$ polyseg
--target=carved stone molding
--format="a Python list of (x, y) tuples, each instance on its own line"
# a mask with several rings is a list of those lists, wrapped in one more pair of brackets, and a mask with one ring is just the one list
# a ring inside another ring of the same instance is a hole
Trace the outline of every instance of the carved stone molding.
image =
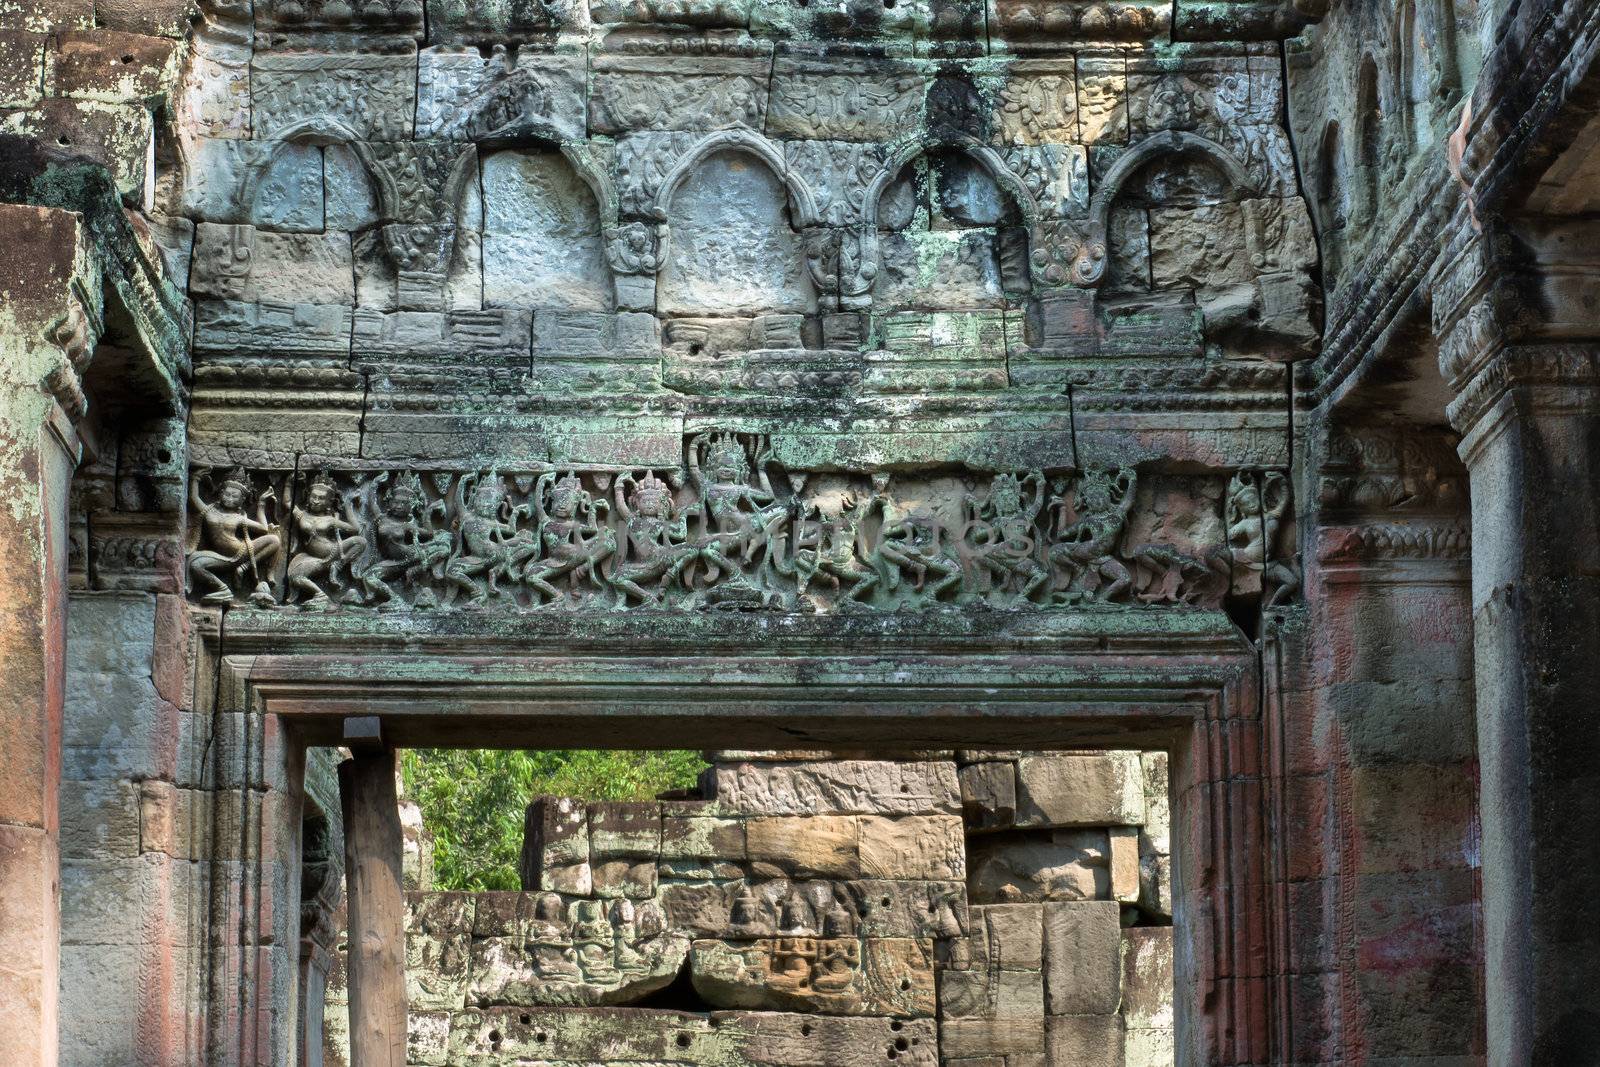
[(1447, 410), (1451, 423), (1463, 433), (1479, 437), (1483, 429), (1482, 420), (1510, 390), (1526, 387), (1530, 413), (1573, 413), (1600, 414), (1600, 344), (1550, 344), (1542, 345), (1518, 345), (1500, 348), (1459, 391)]
[(1319, 562), (1325, 564), (1354, 563), (1406, 560), (1429, 560), (1465, 562), (1471, 555), (1471, 529), (1465, 523), (1432, 524), (1377, 523), (1352, 527), (1341, 527), (1323, 531), (1318, 553)]

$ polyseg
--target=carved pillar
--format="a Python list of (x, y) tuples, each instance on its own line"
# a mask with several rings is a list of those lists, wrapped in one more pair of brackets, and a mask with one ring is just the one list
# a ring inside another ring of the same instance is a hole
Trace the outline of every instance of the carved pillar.
[[(1447, 430), (1412, 425), (1378, 410), (1371, 395), (1358, 395), (1322, 421), (1341, 425), (1312, 428), (1307, 485), (1306, 627), (1284, 634), (1294, 665), (1281, 682), (1283, 826), (1289, 1018), (1283, 1026), (1291, 1062), (1387, 1063), (1408, 1057), (1468, 1057), (1481, 1053), (1475, 781), (1466, 476)], [(1348, 408), (1363, 420), (1352, 426), (1340, 418)]]
[(0, 508), (0, 684), (0, 747), (7, 768), (0, 789), (0, 986), (0, 1043), (6, 1063), (27, 1065), (56, 1063), (59, 937), (58, 799), (63, 702), (69, 482), (81, 449), (72, 423), (86, 408), (79, 377), (91, 351), (94, 307), (86, 311), (81, 297), (96, 290), (82, 283), (89, 271), (79, 215), (52, 209), (0, 205), (0, 230), (12, 236), (9, 254), (0, 260), (0, 436), (0, 480), (6, 505)]
[(1593, 998), (1600, 985), (1600, 662), (1600, 308), (1600, 227), (1592, 222), (1540, 223), (1492, 229), (1451, 260), (1435, 286), (1435, 323), (1443, 340), (1439, 363), (1456, 396), (1449, 417), (1463, 435), (1460, 452), (1470, 471), (1473, 540), (1472, 580), (1477, 722), (1481, 768), (1482, 856), (1489, 1060), (1494, 1066), (1589, 1062), (1600, 1039), (1600, 1011)]
[(352, 1062), (363, 1067), (405, 1067), (407, 1032), (404, 960), (404, 904), (402, 888), (402, 835), (395, 788), (396, 761), (394, 751), (362, 751), (338, 767), (344, 827), (348, 926), (348, 982)]

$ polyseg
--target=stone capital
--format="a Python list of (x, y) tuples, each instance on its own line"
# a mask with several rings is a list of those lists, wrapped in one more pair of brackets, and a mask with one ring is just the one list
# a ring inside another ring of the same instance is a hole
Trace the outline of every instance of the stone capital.
[(1481, 421), (1489, 412), (1511, 410), (1497, 401), (1521, 386), (1527, 413), (1589, 411), (1598, 404), (1591, 395), (1600, 378), (1600, 225), (1588, 220), (1538, 218), (1495, 225), (1468, 243), (1434, 279), (1434, 328), (1439, 340), (1439, 370), (1455, 396), (1447, 411), (1452, 423), (1461, 433), (1481, 437)]

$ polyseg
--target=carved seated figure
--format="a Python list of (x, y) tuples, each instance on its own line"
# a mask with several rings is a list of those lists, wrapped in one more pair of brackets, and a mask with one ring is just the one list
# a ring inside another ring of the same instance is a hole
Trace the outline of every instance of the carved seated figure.
[(254, 518), (244, 511), (253, 492), (250, 476), (241, 468), (235, 468), (222, 479), (215, 504), (202, 499), (199, 480), (191, 481), (190, 498), (199, 526), (199, 543), (189, 560), (189, 571), (206, 604), (231, 604), (240, 585), (252, 588), (249, 599), (255, 606), (269, 607), (276, 603), (267, 581), (283, 542), (266, 515), (266, 505), (273, 497), (270, 487), (257, 498)]
[(818, 951), (813, 988), (820, 993), (841, 993), (848, 989), (853, 982), (860, 965), (860, 942), (852, 937), (821, 938), (818, 942)]
[(332, 602), (327, 590), (319, 582), (324, 582), (338, 592), (348, 585), (348, 572), (366, 550), (366, 539), (360, 535), (360, 527), (347, 502), (345, 516), (338, 515), (333, 508), (337, 498), (336, 486), (327, 472), (319, 472), (309, 483), (305, 505), (294, 507), (291, 513), (292, 527), (300, 545), (290, 559), (287, 570), (287, 583), (290, 591), (304, 596), (303, 606), (310, 608), (324, 607)]
[(585, 980), (591, 983), (605, 985), (614, 984), (619, 978), (614, 960), (615, 952), (615, 931), (606, 914), (604, 904), (598, 901), (586, 900), (577, 902), (572, 934), (575, 955)]
[(538, 898), (534, 917), (528, 925), (526, 949), (534, 972), (543, 979), (564, 982), (578, 982), (583, 976), (572, 957), (572, 943), (567, 934), (567, 926), (562, 898), (554, 893), (545, 893)]
[(626, 899), (619, 899), (613, 903), (610, 914), (615, 940), (615, 961), (617, 969), (622, 975), (644, 975), (650, 970), (649, 963), (634, 947), (640, 942), (635, 922), (635, 911), (633, 903)]
[(777, 938), (773, 944), (769, 975), (769, 980), (774, 989), (790, 993), (801, 993), (810, 992), (812, 988), (813, 969), (818, 957), (818, 943), (816, 938), (810, 937)]

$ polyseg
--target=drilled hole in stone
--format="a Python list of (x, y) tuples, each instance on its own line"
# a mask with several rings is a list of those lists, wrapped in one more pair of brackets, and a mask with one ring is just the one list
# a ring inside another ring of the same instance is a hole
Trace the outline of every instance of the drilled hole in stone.
[(126, 54), (121, 57), (120, 62), (125, 65), (131, 65), (134, 61), (134, 56), (130, 54)]
[(900, 1032), (903, 1028), (903, 1023), (897, 1019), (890, 1022), (889, 1027), (892, 1032)]
[(679, 1033), (676, 1038), (676, 1043), (679, 1048), (688, 1048), (692, 1042), (691, 1036), (685, 1033)]
[(529, 1025), (531, 1022), (531, 1015), (524, 1013), (519, 1016), (520, 1023), (523, 1025)]
[(894, 1048), (899, 1051), (908, 1051), (910, 1046), (908, 1041), (903, 1036), (894, 1042)]
[(802, 1036), (810, 1036), (813, 1031), (811, 1024), (807, 1023), (802, 1025), (800, 1031)]
[(911, 987), (911, 983), (909, 979), (901, 979), (899, 986), (902, 991), (908, 991)]

